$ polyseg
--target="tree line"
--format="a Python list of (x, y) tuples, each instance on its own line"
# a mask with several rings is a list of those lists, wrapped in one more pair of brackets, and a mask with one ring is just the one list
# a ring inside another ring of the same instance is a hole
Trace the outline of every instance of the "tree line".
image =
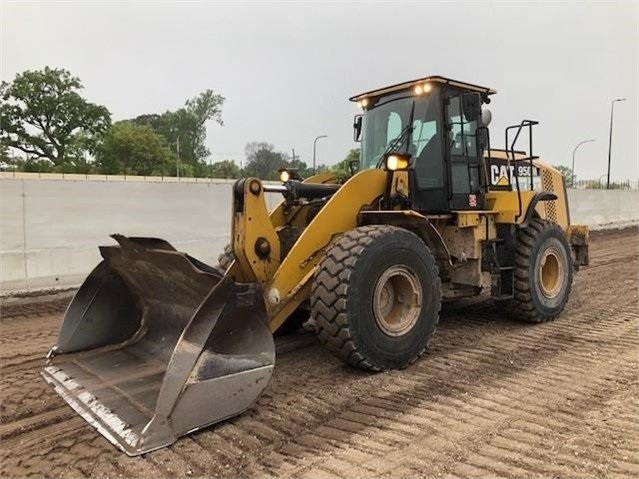
[[(26, 71), (16, 75), (13, 81), (0, 83), (0, 170), (93, 174), (233, 178), (252, 176), (270, 180), (277, 179), (280, 168), (297, 168), (303, 178), (313, 173), (309, 165), (297, 158), (276, 150), (273, 145), (266, 142), (251, 142), (246, 145), (243, 169), (231, 160), (209, 162), (210, 152), (206, 145), (206, 123), (210, 121), (222, 126), (222, 108), (226, 98), (209, 89), (192, 98), (186, 100), (183, 106), (173, 111), (146, 114), (113, 123), (108, 108), (89, 101), (82, 96), (83, 83), (67, 70), (47, 67), (41, 70)], [(359, 149), (354, 149), (339, 163), (330, 167), (319, 165), (317, 171), (331, 170), (344, 178), (349, 175), (349, 163), (359, 158)], [(601, 188), (601, 181), (577, 180), (570, 168), (557, 164), (569, 187)], [(632, 188), (630, 182), (611, 183), (611, 188)]]
[[(178, 110), (140, 115), (134, 118), (113, 122), (107, 107), (90, 102), (82, 96), (83, 84), (67, 70), (46, 67), (42, 70), (26, 71), (17, 75), (13, 81), (0, 83), (0, 166), (2, 170), (123, 175), (207, 177), (218, 178), (238, 178), (244, 176), (254, 176), (263, 179), (276, 179), (280, 168), (297, 168), (304, 178), (313, 173), (306, 163), (283, 152), (276, 151), (273, 145), (266, 142), (251, 142), (246, 145), (244, 165), (242, 169), (232, 160), (209, 162), (210, 152), (206, 145), (206, 123), (210, 121), (223, 126), (222, 111), (225, 98), (209, 89), (186, 101)], [(358, 155), (358, 150), (352, 150), (342, 162), (330, 168), (339, 174), (347, 174), (348, 161)], [(328, 170), (328, 166), (320, 165), (318, 171)]]

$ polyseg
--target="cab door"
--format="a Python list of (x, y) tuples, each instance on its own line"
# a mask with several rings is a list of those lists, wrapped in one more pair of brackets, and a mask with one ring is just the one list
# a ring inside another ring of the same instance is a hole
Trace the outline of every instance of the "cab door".
[(441, 95), (439, 88), (432, 90), (429, 99), (415, 102), (409, 150), (412, 156), (413, 165), (409, 175), (412, 206), (415, 210), (428, 214), (449, 213), (447, 170), (445, 163), (445, 128), (442, 120)]
[(445, 154), (447, 158), (448, 170), (449, 196), (448, 200), (450, 210), (472, 210), (484, 208), (484, 181), (481, 167), (482, 153), (479, 149), (477, 137), (478, 118), (472, 118), (468, 106), (472, 93), (450, 92), (444, 99), (444, 117), (446, 136)]

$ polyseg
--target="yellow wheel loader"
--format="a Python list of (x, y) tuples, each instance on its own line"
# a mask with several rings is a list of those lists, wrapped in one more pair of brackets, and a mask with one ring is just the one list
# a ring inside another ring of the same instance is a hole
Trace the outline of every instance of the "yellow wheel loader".
[[(275, 363), (273, 333), (303, 316), (311, 317), (320, 342), (333, 354), (354, 366), (377, 371), (408, 367), (424, 352), (437, 324), (441, 302), (489, 291), (496, 303), (515, 319), (536, 323), (556, 319), (568, 300), (574, 270), (588, 263), (588, 229), (571, 223), (562, 175), (532, 154), (532, 131), (536, 122), (527, 120), (506, 129), (504, 150), (490, 148), (489, 112), (485, 107), (495, 90), (435, 75), (363, 93), (352, 98), (364, 111), (354, 119), (355, 140), (361, 142), (361, 157), (346, 179), (323, 173), (303, 180), (296, 171), (282, 171), (282, 184), (266, 184), (255, 178), (240, 179), (232, 186), (232, 239), (218, 266), (210, 267), (160, 239), (114, 235), (117, 245), (100, 247), (103, 259), (82, 285), (67, 310), (56, 345), (52, 348), (42, 375), (77, 412), (124, 452), (134, 456), (171, 444), (179, 436), (239, 414), (251, 406), (268, 385)], [(264, 195), (282, 194), (282, 202), (269, 213)], [(529, 140), (527, 152), (515, 148), (520, 136)]]

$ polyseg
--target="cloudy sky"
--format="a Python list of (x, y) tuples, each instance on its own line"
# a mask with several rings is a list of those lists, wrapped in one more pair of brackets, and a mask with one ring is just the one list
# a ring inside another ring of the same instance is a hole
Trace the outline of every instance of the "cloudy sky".
[(628, 101), (615, 104), (612, 178), (638, 178), (638, 2), (409, 2), (309, 3), (277, 2), (38, 2), (1, 0), (0, 78), (11, 81), (17, 72), (49, 66), (64, 67), (82, 79), (88, 99), (108, 106), (115, 120), (180, 107), (186, 99), (210, 87), (227, 98), (223, 112), (225, 126), (208, 125), (208, 141), (214, 159), (243, 159), (244, 145), (250, 141), (268, 141), (284, 152), (293, 149), (307, 162), (311, 161), (313, 139), (322, 133), (329, 136), (318, 144), (318, 160), (329, 164), (339, 161), (353, 147), (351, 123), (357, 108), (346, 99), (354, 94), (391, 83), (437, 74), (488, 86), (499, 90), (490, 106), (493, 113), (492, 134), (494, 146), (501, 146), (503, 128), (524, 118), (540, 120), (535, 137), (536, 153), (552, 164), (570, 165), (573, 147), (584, 139), (595, 138), (596, 142), (583, 145), (578, 151), (576, 173), (581, 178), (597, 178), (606, 172), (611, 99), (625, 97)]

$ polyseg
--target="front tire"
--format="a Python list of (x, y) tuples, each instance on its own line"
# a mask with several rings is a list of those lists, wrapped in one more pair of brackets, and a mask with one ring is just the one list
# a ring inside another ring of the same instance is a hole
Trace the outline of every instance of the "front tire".
[(573, 276), (572, 262), (569, 244), (563, 231), (557, 224), (538, 219), (534, 219), (529, 226), (518, 231), (517, 240), (514, 278), (515, 282), (514, 297), (507, 305), (507, 312), (513, 319), (533, 323), (540, 323), (556, 319), (564, 309), (570, 294)]
[(319, 340), (333, 354), (353, 366), (376, 371), (404, 368), (422, 355), (436, 327), (441, 306), (441, 284), (436, 263), (427, 246), (413, 233), (398, 227), (383, 225), (359, 227), (344, 234), (331, 243), (314, 277), (311, 295), (311, 313)]

